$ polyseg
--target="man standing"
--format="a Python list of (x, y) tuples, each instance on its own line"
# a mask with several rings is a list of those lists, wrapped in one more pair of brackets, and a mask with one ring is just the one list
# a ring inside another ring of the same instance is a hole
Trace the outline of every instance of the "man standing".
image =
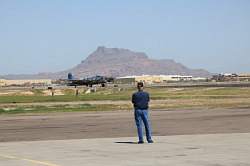
[(141, 82), (140, 81), (137, 85), (138, 91), (133, 94), (132, 97), (132, 102), (134, 106), (134, 111), (135, 123), (136, 123), (139, 140), (138, 144), (143, 144), (144, 142), (143, 137), (143, 133), (142, 122), (144, 123), (146, 134), (147, 139), (148, 143), (153, 143), (153, 141), (151, 137), (151, 129), (149, 121), (148, 108), (148, 104), (150, 100), (149, 94), (148, 93), (143, 91), (143, 83)]

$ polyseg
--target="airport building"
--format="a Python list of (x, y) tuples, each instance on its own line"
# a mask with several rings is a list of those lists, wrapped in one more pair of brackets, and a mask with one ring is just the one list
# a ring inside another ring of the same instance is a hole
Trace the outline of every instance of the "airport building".
[(212, 78), (213, 81), (221, 82), (234, 81), (243, 81), (245, 82), (250, 81), (250, 74), (234, 74), (236, 73), (230, 74), (232, 73), (225, 73), (227, 74), (222, 74), (214, 75)]
[(26, 80), (12, 80), (0, 79), (0, 86), (25, 86), (40, 85), (50, 85), (52, 82), (52, 80), (48, 79), (42, 79)]
[(148, 84), (161, 83), (172, 82), (185, 81), (206, 80), (206, 78), (195, 78), (192, 76), (173, 75), (172, 75), (144, 75), (140, 76), (131, 76), (119, 77), (115, 79), (115, 83), (118, 84), (131, 84), (139, 82), (143, 82)]
[(239, 81), (250, 81), (250, 74), (239, 74)]

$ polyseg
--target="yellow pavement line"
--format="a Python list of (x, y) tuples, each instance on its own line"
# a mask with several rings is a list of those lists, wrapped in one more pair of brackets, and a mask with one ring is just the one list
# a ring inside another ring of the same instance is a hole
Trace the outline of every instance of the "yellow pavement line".
[(4, 155), (0, 154), (0, 157), (4, 158), (13, 159), (21, 160), (30, 162), (35, 164), (39, 164), (45, 166), (60, 166), (58, 165), (42, 161), (35, 160), (23, 158), (17, 157), (16, 156)]

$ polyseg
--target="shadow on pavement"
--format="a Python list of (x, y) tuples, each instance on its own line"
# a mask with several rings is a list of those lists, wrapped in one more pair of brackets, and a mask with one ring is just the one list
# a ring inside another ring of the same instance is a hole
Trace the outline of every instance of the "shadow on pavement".
[(124, 141), (119, 141), (121, 142), (116, 142), (114, 143), (121, 144), (139, 144), (136, 142)]

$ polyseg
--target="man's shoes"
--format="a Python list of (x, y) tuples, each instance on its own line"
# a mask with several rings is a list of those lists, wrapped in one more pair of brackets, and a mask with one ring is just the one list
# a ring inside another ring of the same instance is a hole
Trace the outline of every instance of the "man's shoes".
[(138, 144), (144, 144), (144, 141), (139, 141)]
[(152, 140), (148, 140), (148, 143), (154, 143), (154, 141)]

